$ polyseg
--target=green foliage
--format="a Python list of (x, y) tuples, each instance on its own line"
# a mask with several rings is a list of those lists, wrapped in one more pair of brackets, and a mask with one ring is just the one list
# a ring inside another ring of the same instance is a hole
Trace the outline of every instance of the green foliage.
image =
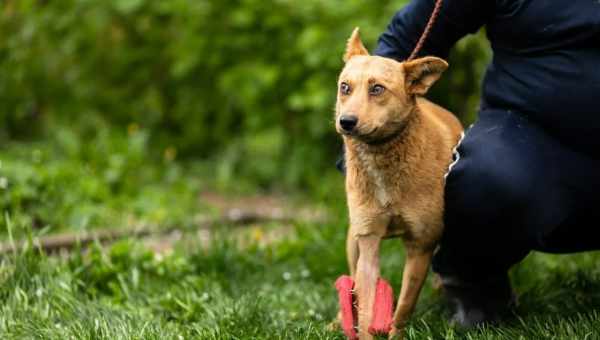
[[(92, 228), (118, 227), (123, 228), (139, 225), (168, 227), (173, 226), (186, 227), (192, 224), (194, 217), (199, 212), (198, 195), (201, 184), (197, 177), (190, 175), (188, 170), (172, 159), (173, 155), (149, 147), (148, 133), (143, 130), (132, 130), (128, 133), (120, 132), (98, 124), (95, 136), (89, 139), (69, 129), (60, 129), (43, 143), (11, 144), (0, 149), (0, 211), (12, 217), (15, 235), (20, 236), (25, 228), (32, 227), (43, 232), (64, 229), (80, 231)], [(0, 221), (0, 235), (4, 234), (5, 221), (3, 217)]]
[[(233, 1), (66, 0), (62, 1), (4, 0), (0, 7), (0, 140), (53, 135), (66, 124), (87, 136), (96, 134), (96, 123), (104, 122), (121, 129), (138, 125), (146, 132), (151, 146), (163, 149), (170, 147), (183, 157), (198, 157), (214, 160), (217, 180), (228, 183), (241, 175), (252, 179), (261, 186), (311, 184), (314, 188), (322, 179), (324, 169), (331, 169), (341, 143), (333, 130), (332, 118), (336, 77), (342, 66), (341, 57), (345, 42), (353, 27), (360, 26), (367, 45), (371, 48), (391, 17), (406, 1), (387, 0), (372, 4), (357, 0), (261, 1), (255, 0)], [(477, 102), (479, 79), (485, 57), (485, 47), (481, 36), (460, 44), (451, 59), (452, 70), (436, 88), (433, 98), (456, 111), (467, 120), (471, 119)]]

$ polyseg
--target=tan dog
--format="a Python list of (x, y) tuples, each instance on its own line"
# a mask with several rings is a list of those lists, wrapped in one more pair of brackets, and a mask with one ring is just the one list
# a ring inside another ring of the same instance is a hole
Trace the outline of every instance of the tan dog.
[(356, 28), (348, 42), (344, 60), (346, 64), (340, 76), (336, 108), (336, 129), (344, 138), (347, 168), (346, 189), (350, 220), (346, 249), (350, 271), (355, 283), (354, 289), (358, 304), (359, 339), (372, 339), (367, 330), (371, 323), (376, 283), (380, 275), (379, 260), (380, 240), (389, 237), (402, 237), (406, 250), (406, 260), (400, 294), (393, 318), (394, 323), (389, 337), (400, 336), (413, 310), (428, 271), (433, 254), (443, 230), (444, 191), (445, 177), (452, 159), (452, 151), (459, 141), (463, 130), (461, 124), (450, 112), (422, 98), (448, 65), (444, 60), (432, 56), (401, 63), (391, 59), (369, 55)]

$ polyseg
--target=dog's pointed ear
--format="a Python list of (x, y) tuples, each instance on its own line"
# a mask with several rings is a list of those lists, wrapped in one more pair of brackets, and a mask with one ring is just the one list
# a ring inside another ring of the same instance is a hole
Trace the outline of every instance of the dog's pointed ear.
[(425, 95), (431, 86), (439, 79), (441, 75), (448, 67), (448, 63), (442, 59), (435, 57), (424, 57), (412, 61), (404, 62), (403, 65), (405, 77), (405, 83), (407, 94)]
[(362, 55), (367, 56), (369, 55), (368, 51), (363, 44), (360, 37), (359, 29), (360, 28), (356, 27), (353, 32), (347, 43), (345, 53), (343, 58), (344, 62), (347, 62), (354, 56)]

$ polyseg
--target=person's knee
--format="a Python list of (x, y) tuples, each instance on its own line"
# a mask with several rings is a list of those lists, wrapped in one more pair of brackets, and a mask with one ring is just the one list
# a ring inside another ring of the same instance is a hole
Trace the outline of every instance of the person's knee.
[[(522, 221), (526, 218), (529, 194), (523, 183), (528, 180), (527, 169), (520, 169), (518, 164), (509, 164), (505, 161), (501, 165), (489, 157), (472, 154), (459, 160), (447, 178), (445, 199), (444, 230), (439, 249), (434, 261), (434, 270), (439, 273), (459, 275), (463, 277), (473, 277), (489, 275), (505, 271), (529, 252), (526, 242), (526, 236), (522, 231)], [(507, 244), (512, 245), (508, 249)]]
[(508, 155), (495, 155), (483, 148), (461, 157), (448, 176), (446, 184), (446, 205), (449, 210), (463, 210), (476, 214), (502, 214), (507, 213), (507, 209), (523, 209), (531, 199), (531, 186), (534, 181), (533, 175), (522, 162)]

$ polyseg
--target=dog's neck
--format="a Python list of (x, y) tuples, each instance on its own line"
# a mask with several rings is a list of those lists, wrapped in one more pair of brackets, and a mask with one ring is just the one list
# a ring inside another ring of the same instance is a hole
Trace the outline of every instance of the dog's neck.
[(381, 205), (385, 206), (391, 203), (389, 192), (390, 187), (398, 187), (410, 171), (409, 165), (419, 159), (417, 144), (415, 139), (421, 124), (420, 111), (416, 107), (408, 118), (405, 125), (391, 139), (376, 143), (369, 143), (350, 137), (344, 137), (346, 152), (346, 162), (348, 174), (353, 178), (357, 185), (365, 186), (364, 190), (369, 187)]

